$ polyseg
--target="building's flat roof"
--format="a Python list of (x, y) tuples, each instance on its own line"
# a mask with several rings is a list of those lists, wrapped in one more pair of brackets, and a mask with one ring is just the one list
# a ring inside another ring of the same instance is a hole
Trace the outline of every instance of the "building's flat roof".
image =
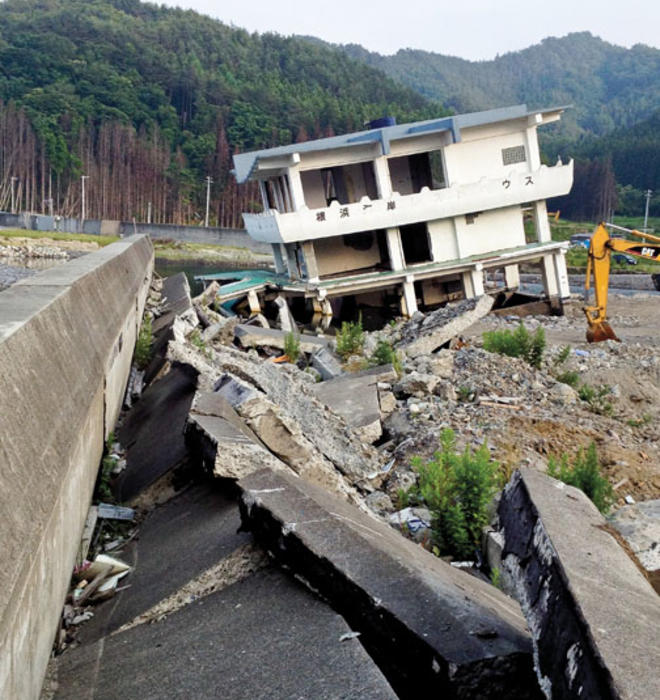
[(529, 111), (525, 103), (513, 106), (399, 125), (378, 128), (278, 147), (239, 154), (234, 156), (234, 173), (239, 184), (247, 181), (253, 174), (260, 160), (289, 156), (298, 153), (329, 150), (354, 146), (363, 143), (380, 143), (383, 154), (389, 154), (389, 142), (424, 134), (450, 131), (454, 142), (460, 141), (460, 129), (524, 118), (533, 115), (564, 111), (568, 106), (561, 106)]

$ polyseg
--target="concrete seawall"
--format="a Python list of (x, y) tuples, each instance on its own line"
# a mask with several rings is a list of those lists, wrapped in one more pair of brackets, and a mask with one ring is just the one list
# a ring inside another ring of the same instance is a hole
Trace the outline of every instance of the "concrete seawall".
[(135, 236), (22, 281), (0, 293), (0, 534), (2, 566), (0, 570), (0, 698), (32, 699), (38, 697), (88, 509), (105, 440), (116, 423), (153, 268), (153, 248), (148, 237)]

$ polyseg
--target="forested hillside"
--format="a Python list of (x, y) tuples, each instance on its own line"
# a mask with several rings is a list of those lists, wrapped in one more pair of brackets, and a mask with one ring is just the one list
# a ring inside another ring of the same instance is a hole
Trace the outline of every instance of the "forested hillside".
[[(651, 202), (651, 211), (660, 212), (660, 50), (639, 44), (628, 49), (612, 45), (586, 32), (570, 34), (562, 38), (547, 38), (537, 45), (487, 61), (473, 62), (440, 54), (408, 49), (386, 57), (355, 45), (338, 46), (348, 55), (383, 71), (427, 97), (439, 101), (459, 113), (525, 102), (531, 107), (571, 105), (559, 124), (540, 131), (540, 145), (548, 160), (553, 160), (557, 154), (576, 158), (575, 185), (570, 195), (551, 204), (570, 216), (587, 219), (600, 216), (612, 209), (628, 215), (639, 215), (643, 210), (645, 189), (652, 188), (656, 193)], [(323, 43), (308, 37), (310, 43)]]
[[(585, 133), (603, 135), (618, 127), (628, 127), (650, 116), (660, 105), (660, 50), (639, 44), (628, 49), (612, 45), (585, 31), (558, 38), (549, 38), (524, 50), (505, 54), (490, 61), (473, 62), (436, 53), (406, 49), (389, 56), (368, 52), (362, 46), (350, 45), (339, 47), (350, 56), (382, 70), (402, 83), (411, 86), (421, 94), (441, 102), (459, 113), (525, 102), (532, 107), (539, 107), (571, 104), (575, 108), (567, 113), (561, 127), (563, 136), (573, 139)], [(442, 52), (442, 39), (439, 33), (438, 52)]]
[(86, 174), (87, 216), (145, 220), (151, 202), (153, 221), (178, 222), (199, 220), (203, 207), (206, 175), (213, 178), (211, 220), (222, 225), (240, 225), (240, 211), (251, 208), (257, 197), (252, 187), (237, 188), (229, 175), (231, 148), (245, 150), (358, 129), (368, 119), (388, 114), (405, 121), (443, 115), (446, 111), (374, 69), (352, 59), (341, 52), (301, 40), (248, 33), (195, 13), (127, 0), (7, 0), (0, 4), (0, 209), (9, 209), (13, 176), (18, 208), (45, 212), (52, 197), (55, 213), (80, 215), (81, 174)]

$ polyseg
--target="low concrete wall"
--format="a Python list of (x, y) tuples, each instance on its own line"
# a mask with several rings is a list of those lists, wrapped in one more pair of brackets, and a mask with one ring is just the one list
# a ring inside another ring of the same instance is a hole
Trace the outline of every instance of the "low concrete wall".
[(135, 232), (142, 234), (147, 234), (152, 238), (166, 238), (195, 243), (218, 245), (233, 247), (246, 248), (259, 253), (272, 254), (271, 245), (254, 240), (243, 229), (207, 228), (199, 226), (188, 226), (169, 224), (155, 224), (122, 222), (120, 226), (120, 234), (129, 235)]
[(19, 228), (46, 232), (55, 231), (70, 233), (84, 233), (92, 235), (129, 236), (136, 234), (145, 234), (153, 238), (165, 238), (186, 242), (246, 248), (256, 253), (273, 254), (270, 244), (260, 242), (253, 239), (242, 229), (235, 229), (167, 224), (157, 224), (124, 222), (101, 219), (88, 219), (82, 220), (71, 217), (54, 217), (46, 215), (25, 213), (13, 214), (6, 212), (0, 212), (0, 227)]
[(0, 293), (0, 518), (1, 561), (0, 574), (0, 698), (32, 699), (38, 697), (90, 501), (105, 439), (112, 430), (120, 409), (135, 342), (153, 269), (153, 248), (147, 236), (132, 237), (18, 283)]

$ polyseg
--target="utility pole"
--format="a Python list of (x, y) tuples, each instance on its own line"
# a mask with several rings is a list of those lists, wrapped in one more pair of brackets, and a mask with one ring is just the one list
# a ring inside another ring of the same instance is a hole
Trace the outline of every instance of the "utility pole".
[(15, 184), (18, 179), (16, 176), (12, 176), (11, 179), (11, 214), (15, 213)]
[(647, 228), (649, 209), (649, 205), (652, 194), (652, 190), (647, 189), (644, 195), (646, 199), (645, 210), (644, 221), (644, 225), (643, 229), (646, 233)]
[(84, 223), (86, 215), (85, 200), (85, 181), (90, 177), (85, 175), (81, 175), (81, 182), (82, 188), (81, 195), (81, 218)]
[(207, 183), (206, 202), (205, 226), (207, 229), (209, 225), (209, 219), (210, 197), (210, 188), (213, 181), (211, 177), (207, 175), (206, 182)]

